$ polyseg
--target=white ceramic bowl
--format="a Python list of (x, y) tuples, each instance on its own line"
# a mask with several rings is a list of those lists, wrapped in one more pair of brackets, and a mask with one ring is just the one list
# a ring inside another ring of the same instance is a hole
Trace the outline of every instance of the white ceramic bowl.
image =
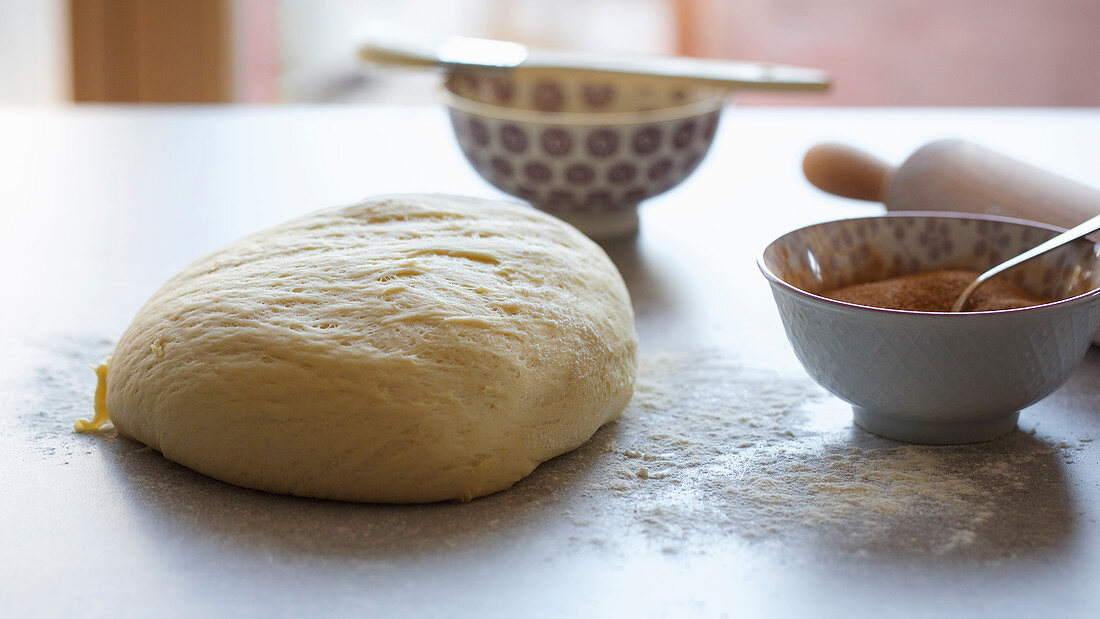
[(1067, 380), (1079, 364), (1100, 321), (1100, 246), (1083, 240), (1036, 259), (1002, 275), (1036, 296), (1061, 300), (1028, 308), (959, 314), (878, 309), (836, 301), (819, 295), (835, 288), (926, 270), (966, 267), (980, 272), (1057, 234), (1058, 230), (1044, 224), (977, 215), (898, 213), (817, 224), (790, 232), (769, 244), (757, 261), (770, 284), (788, 337), (798, 358), (812, 378), (832, 393), (853, 405), (855, 422), (870, 432), (905, 442), (947, 444), (990, 440), (1015, 428), (1019, 410), (1050, 394)]
[(491, 184), (569, 222), (595, 239), (631, 236), (638, 228), (637, 204), (679, 184), (695, 170), (713, 142), (724, 100), (724, 92), (705, 89), (669, 89), (638, 79), (578, 76), (574, 74), (531, 70), (516, 74), (485, 75), (453, 74), (446, 82), (444, 95), (458, 143), (469, 162)]

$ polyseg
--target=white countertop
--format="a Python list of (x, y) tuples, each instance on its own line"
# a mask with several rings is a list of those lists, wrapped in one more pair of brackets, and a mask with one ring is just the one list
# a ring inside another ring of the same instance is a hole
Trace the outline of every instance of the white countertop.
[(637, 395), (622, 419), (605, 427), (584, 447), (545, 464), (510, 490), (466, 504), (372, 506), (299, 499), (240, 489), (194, 473), (125, 438), (73, 434), (72, 421), (91, 414), (92, 371), (154, 288), (191, 260), (243, 234), (312, 210), (391, 191), (440, 191), (497, 196), (463, 161), (441, 111), (433, 108), (87, 108), (38, 111), (0, 108), (0, 249), (5, 281), (0, 312), (0, 483), (0, 612), (3, 616), (392, 614), (426, 616), (785, 616), (1095, 616), (1100, 604), (1100, 355), (1094, 346), (1071, 381), (1051, 397), (1023, 411), (1018, 432), (988, 444), (943, 448), (902, 446), (852, 427), (849, 408), (811, 383), (796, 362), (754, 257), (771, 238), (799, 225), (878, 210), (820, 194), (801, 179), (800, 155), (818, 140), (847, 140), (897, 162), (926, 140), (962, 136), (1089, 184), (1100, 185), (1100, 110), (804, 110), (728, 109), (712, 152), (686, 184), (644, 205), (639, 239), (607, 245), (632, 290), (641, 342), (641, 374)]

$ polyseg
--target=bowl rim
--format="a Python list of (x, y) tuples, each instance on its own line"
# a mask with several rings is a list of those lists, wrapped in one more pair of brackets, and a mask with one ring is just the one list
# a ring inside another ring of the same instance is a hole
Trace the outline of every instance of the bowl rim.
[(450, 109), (487, 118), (542, 125), (572, 125), (589, 126), (612, 125), (633, 125), (672, 121), (690, 118), (723, 109), (729, 92), (721, 91), (697, 101), (684, 104), (639, 111), (589, 112), (548, 112), (509, 107), (477, 101), (457, 94), (444, 83), (437, 89), (437, 98)]
[[(1014, 314), (1041, 311), (1058, 306), (1075, 304), (1100, 295), (1100, 286), (1083, 293), (1048, 303), (1009, 309), (960, 312), (935, 312), (874, 307), (841, 301), (809, 292), (787, 282), (772, 272), (765, 262), (765, 253), (778, 242), (788, 236), (810, 228), (847, 221), (866, 220), (884, 218), (914, 217), (985, 221), (1024, 225), (1057, 233), (1065, 232), (1065, 228), (1031, 220), (980, 213), (973, 213), (929, 211), (896, 211), (874, 215), (849, 217), (814, 223), (791, 230), (775, 238), (758, 253), (756, 262), (763, 275), (771, 283), (795, 294), (826, 305), (852, 310), (898, 315), (944, 317), (951, 320), (977, 316)], [(1100, 243), (1085, 238), (1077, 240), (1090, 243), (1100, 251)]]

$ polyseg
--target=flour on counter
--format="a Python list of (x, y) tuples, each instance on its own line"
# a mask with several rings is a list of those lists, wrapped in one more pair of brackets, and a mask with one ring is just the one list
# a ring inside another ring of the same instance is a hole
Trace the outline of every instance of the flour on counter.
[[(633, 403), (609, 434), (606, 466), (589, 484), (585, 493), (597, 504), (628, 505), (635, 515), (634, 526), (658, 543), (670, 540), (683, 548), (704, 547), (707, 538), (734, 535), (753, 540), (809, 534), (856, 553), (884, 552), (936, 556), (967, 553), (1005, 534), (1002, 512), (1020, 515), (1010, 504), (1030, 492), (1044, 494), (1045, 474), (1056, 477), (1060, 449), (1021, 431), (987, 444), (946, 447), (904, 445), (868, 434), (850, 424), (851, 410), (802, 376), (783, 376), (746, 368), (731, 359), (717, 356), (644, 356)], [(1060, 519), (1067, 514), (1045, 514)]]
[[(92, 409), (91, 394), (94, 389), (94, 371), (90, 365), (92, 360), (99, 360), (109, 354), (113, 344), (109, 339), (98, 337), (74, 337), (52, 345), (19, 349), (25, 365), (20, 371), (25, 375), (6, 375), (4, 379), (33, 385), (39, 399), (19, 416), (21, 424), (32, 440), (35, 451), (44, 457), (61, 458), (64, 465), (79, 450), (86, 454), (92, 451), (73, 440), (70, 431), (72, 425), (65, 420), (89, 415)], [(108, 427), (99, 432), (106, 437), (116, 435), (114, 428)]]
[[(850, 408), (823, 391), (802, 374), (764, 372), (723, 354), (643, 355), (635, 397), (621, 419), (608, 425), (577, 450), (540, 465), (531, 476), (505, 491), (467, 503), (384, 506), (306, 500), (248, 491), (201, 476), (123, 438), (88, 437), (72, 432), (71, 420), (90, 411), (95, 378), (88, 366), (110, 352), (110, 343), (97, 338), (74, 338), (39, 346), (24, 346), (2, 381), (20, 384), (30, 399), (12, 403), (17, 433), (38, 467), (57, 467), (82, 485), (93, 474), (111, 491), (130, 498), (136, 511), (151, 516), (158, 535), (167, 524), (201, 535), (264, 548), (264, 552), (407, 557), (536, 544), (596, 553), (601, 559), (634, 554), (626, 549), (641, 547), (683, 557), (723, 555), (730, 545), (774, 546), (793, 561), (813, 555), (932, 561), (1000, 561), (1058, 547), (1072, 537), (1078, 512), (1066, 473), (1067, 457), (1092, 457), (1095, 436), (1047, 438), (1021, 430), (989, 443), (952, 447), (910, 446), (875, 437), (852, 426)], [(263, 527), (257, 528), (256, 514), (264, 514)]]

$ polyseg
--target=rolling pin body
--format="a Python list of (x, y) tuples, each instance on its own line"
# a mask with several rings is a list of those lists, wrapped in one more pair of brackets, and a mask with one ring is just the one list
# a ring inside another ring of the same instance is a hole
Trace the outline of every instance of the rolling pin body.
[(1100, 213), (1100, 191), (963, 140), (940, 140), (928, 144), (917, 150), (897, 169), (857, 149), (840, 144), (821, 144), (810, 149), (803, 160), (807, 180), (825, 191), (846, 197), (883, 202), (890, 211), (944, 211), (984, 213), (1044, 222), (1065, 228), (1070, 228)]

